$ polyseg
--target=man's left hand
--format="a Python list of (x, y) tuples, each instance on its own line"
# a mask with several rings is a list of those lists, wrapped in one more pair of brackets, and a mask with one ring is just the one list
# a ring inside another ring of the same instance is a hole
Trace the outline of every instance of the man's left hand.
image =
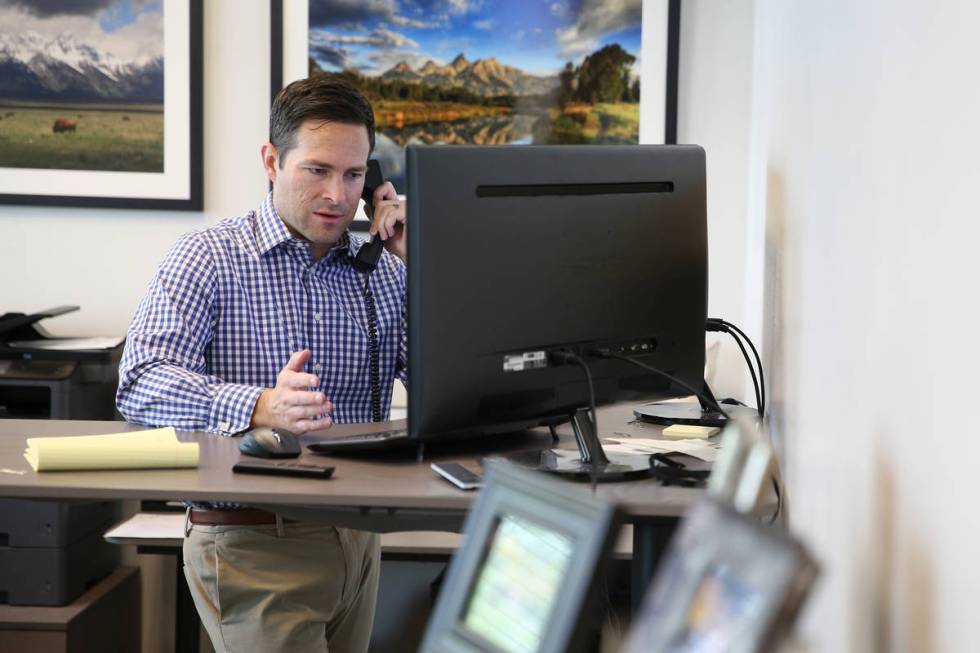
[(407, 261), (406, 238), (406, 205), (404, 200), (399, 199), (394, 187), (391, 183), (387, 181), (375, 189), (373, 198), (374, 212), (369, 232), (372, 236), (378, 233), (382, 239), (387, 250), (398, 257), (403, 261)]

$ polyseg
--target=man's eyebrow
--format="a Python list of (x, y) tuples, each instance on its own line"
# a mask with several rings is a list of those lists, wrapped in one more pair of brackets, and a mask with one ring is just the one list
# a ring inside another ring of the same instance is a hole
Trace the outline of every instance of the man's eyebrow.
[[(331, 170), (336, 167), (332, 164), (312, 159), (307, 159), (302, 161), (300, 165), (307, 166), (311, 166), (319, 168), (329, 169)], [(361, 172), (365, 172), (367, 169), (367, 165), (354, 166), (348, 169), (348, 171)]]

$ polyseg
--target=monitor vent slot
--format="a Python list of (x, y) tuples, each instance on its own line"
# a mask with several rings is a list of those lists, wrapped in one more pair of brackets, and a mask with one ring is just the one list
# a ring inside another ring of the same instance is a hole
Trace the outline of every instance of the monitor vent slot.
[(632, 194), (667, 193), (674, 192), (674, 182), (666, 181), (659, 182), (599, 183), (571, 184), (540, 184), (518, 185), (482, 185), (476, 187), (476, 195), (482, 198), (556, 196), (613, 195)]

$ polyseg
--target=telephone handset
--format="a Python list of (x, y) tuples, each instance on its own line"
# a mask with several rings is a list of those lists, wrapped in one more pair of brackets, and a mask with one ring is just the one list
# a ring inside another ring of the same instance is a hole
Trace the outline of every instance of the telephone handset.
[[(380, 235), (376, 234), (369, 242), (362, 244), (353, 262), (354, 269), (363, 275), (364, 287), (363, 287), (369, 339), (369, 378), (371, 389), (371, 418), (374, 423), (382, 421), (380, 374), (380, 350), (378, 334), (378, 319), (375, 299), (370, 286), (370, 277), (379, 262), (383, 248), (383, 241)], [(369, 159), (361, 198), (365, 201), (365, 212), (372, 221), (374, 217), (373, 204), (373, 195), (375, 190), (385, 182), (378, 160)]]
[[(369, 273), (376, 268), (383, 249), (383, 240), (376, 234), (369, 242), (362, 245), (358, 252), (353, 264), (357, 271)], [(373, 194), (376, 188), (385, 182), (380, 164), (376, 159), (369, 159), (362, 196), (365, 203), (365, 212), (373, 221)]]

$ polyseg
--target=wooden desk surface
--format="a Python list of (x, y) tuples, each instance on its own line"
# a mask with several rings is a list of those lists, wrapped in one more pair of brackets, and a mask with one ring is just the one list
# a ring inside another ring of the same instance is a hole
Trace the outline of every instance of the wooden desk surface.
[[(285, 477), (232, 474), (232, 465), (239, 460), (238, 439), (197, 432), (178, 432), (180, 440), (200, 443), (200, 463), (197, 469), (179, 469), (34, 473), (23, 455), (27, 438), (112, 433), (143, 429), (123, 422), (36, 420), (0, 420), (0, 496), (34, 498), (147, 499), (225, 500), (249, 504), (324, 507), (356, 507), (466, 511), (475, 493), (460, 491), (433, 473), (428, 464), (439, 459), (457, 461), (477, 471), (479, 459), (508, 447), (512, 450), (552, 446), (548, 431), (540, 429), (522, 436), (504, 436), (491, 441), (486, 439), (435, 447), (422, 463), (415, 462), (414, 453), (387, 454), (383, 457), (326, 457), (304, 451), (299, 461), (337, 466), (333, 479), (327, 481)], [(600, 484), (598, 493), (617, 502), (632, 516), (679, 516), (703, 491), (663, 486), (652, 480), (627, 482)], [(628, 425), (631, 407), (618, 406), (600, 411), (600, 425), (603, 435), (622, 435), (639, 428), (645, 438), (657, 435), (649, 427)], [(378, 424), (335, 425), (332, 429), (303, 437), (304, 443), (378, 429)], [(575, 448), (567, 424), (559, 429), (562, 436), (561, 448)], [(390, 423), (395, 428), (404, 426), (404, 421)]]

